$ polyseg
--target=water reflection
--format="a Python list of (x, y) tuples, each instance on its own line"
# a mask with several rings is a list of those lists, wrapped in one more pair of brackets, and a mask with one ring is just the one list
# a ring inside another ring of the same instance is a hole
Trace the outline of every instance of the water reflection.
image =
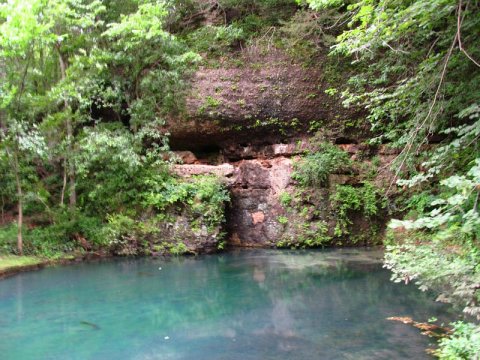
[(283, 251), (245, 251), (223, 255), (174, 259), (127, 259), (47, 269), (34, 273), (20, 275), (0, 282), (0, 351), (3, 359), (216, 359), (417, 359), (428, 358), (424, 351), (429, 344), (429, 339), (418, 335), (418, 331), (405, 325), (385, 320), (388, 316), (409, 316), (419, 321), (425, 321), (431, 316), (448, 319), (447, 307), (435, 303), (414, 288), (388, 282), (389, 274), (381, 268), (382, 252), (353, 250), (295, 252)]

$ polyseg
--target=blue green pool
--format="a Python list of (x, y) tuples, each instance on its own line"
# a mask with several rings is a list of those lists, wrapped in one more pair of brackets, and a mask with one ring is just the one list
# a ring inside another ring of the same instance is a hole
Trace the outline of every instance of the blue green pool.
[(0, 359), (32, 359), (230, 359), (234, 360), (269, 359), (430, 359), (424, 350), (434, 342), (412, 327), (385, 319), (391, 316), (409, 316), (418, 321), (426, 321), (433, 316), (442, 319), (451, 319), (448, 306), (432, 302), (431, 297), (411, 286), (389, 282), (389, 272), (381, 268), (381, 253), (376, 251), (349, 249), (320, 251), (290, 251), (258, 250), (233, 252), (219, 255), (165, 259), (142, 258), (109, 260), (50, 268), (35, 272), (20, 274), (0, 281)]

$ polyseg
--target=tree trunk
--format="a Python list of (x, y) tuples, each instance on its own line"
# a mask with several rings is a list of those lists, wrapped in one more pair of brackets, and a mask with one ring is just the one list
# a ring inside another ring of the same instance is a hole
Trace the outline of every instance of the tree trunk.
[[(75, 207), (76, 203), (76, 197), (75, 174), (75, 168), (72, 157), (66, 162), (68, 163), (69, 187), (70, 188), (69, 195), (70, 193), (69, 200), (69, 204), (71, 208)], [(68, 150), (69, 154), (71, 157), (73, 153), (73, 134), (72, 127), (70, 119), (68, 118), (67, 123)]]
[(17, 231), (17, 247), (19, 255), (23, 255), (23, 237), (22, 233), (23, 221), (23, 193), (21, 185), (19, 170), (18, 151), (18, 147), (17, 145), (14, 151), (14, 167), (16, 183), (17, 190), (18, 204), (18, 208)]
[(2, 204), (1, 209), (2, 223), (5, 223), (5, 199), (2, 195)]
[[(75, 175), (75, 169), (74, 164), (71, 158), (66, 157), (65, 160), (68, 165), (69, 191), (69, 204), (71, 208), (75, 207), (76, 203), (76, 198)], [(73, 130), (72, 123), (70, 117), (66, 118), (67, 140), (67, 151), (69, 157), (73, 154)], [(61, 79), (65, 81), (66, 75), (66, 63), (58, 48), (59, 60), (61, 75)], [(68, 108), (68, 102), (65, 98), (64, 103), (64, 109), (67, 110)], [(63, 197), (62, 202), (63, 204)]]
[(63, 183), (61, 193), (60, 206), (63, 207), (66, 188), (67, 182), (67, 162), (66, 157), (64, 157), (63, 162)]

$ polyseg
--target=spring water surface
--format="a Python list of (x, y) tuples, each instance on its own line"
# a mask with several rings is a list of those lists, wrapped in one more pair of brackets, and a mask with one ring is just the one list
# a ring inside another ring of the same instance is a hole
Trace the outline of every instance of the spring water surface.
[(255, 359), (429, 359), (425, 351), (432, 341), (411, 326), (385, 319), (391, 316), (409, 316), (418, 321), (425, 321), (432, 316), (445, 318), (448, 308), (433, 301), (414, 287), (389, 282), (389, 273), (381, 268), (381, 254), (375, 251), (359, 250), (332, 250), (328, 251), (244, 251), (219, 255), (168, 259), (121, 259), (51, 268), (19, 275), (0, 281), (0, 359), (209, 359), (250, 360)]

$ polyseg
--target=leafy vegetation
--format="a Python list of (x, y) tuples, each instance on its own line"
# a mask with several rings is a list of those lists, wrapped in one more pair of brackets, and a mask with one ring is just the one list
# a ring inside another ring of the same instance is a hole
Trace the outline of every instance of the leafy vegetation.
[(354, 187), (350, 185), (337, 185), (334, 193), (331, 199), (333, 208), (336, 213), (336, 224), (334, 232), (335, 236), (343, 236), (350, 233), (350, 227), (353, 223), (352, 221), (354, 213), (361, 213), (366, 219), (371, 219), (379, 213), (380, 209), (384, 204), (382, 204), (382, 197), (377, 188), (369, 182), (365, 182), (359, 187)]
[[(364, 163), (351, 159), (349, 154), (338, 146), (323, 141), (314, 145), (314, 149), (301, 157), (294, 165), (294, 172), (292, 176), (297, 181), (301, 188), (314, 191), (312, 193), (308, 191), (298, 194), (294, 207), (299, 213), (311, 220), (319, 217), (320, 211), (309, 209), (307, 204), (320, 204), (319, 198), (330, 197), (329, 211), (332, 215), (332, 221), (335, 225), (329, 236), (327, 231), (319, 232), (321, 241), (317, 239), (312, 243), (323, 246), (332, 242), (333, 237), (337, 239), (336, 244), (341, 246), (343, 238), (349, 238), (349, 244), (371, 243), (378, 243), (379, 227), (376, 221), (383, 216), (383, 210), (386, 206), (386, 200), (381, 189), (374, 185), (370, 180), (374, 179), (376, 175), (374, 161)], [(361, 234), (352, 234), (352, 226), (356, 220), (369, 223), (369, 229)], [(288, 193), (284, 193), (278, 198), (284, 207), (289, 206), (293, 199), (287, 197)], [(354, 179), (358, 184), (350, 185), (341, 178)], [(321, 195), (314, 193), (322, 188), (328, 193)], [(329, 179), (333, 180), (331, 185)]]
[(456, 322), (453, 325), (453, 334), (451, 337), (445, 338), (440, 341), (440, 348), (436, 353), (437, 356), (442, 359), (474, 359), (478, 354), (478, 350), (480, 347), (480, 328), (470, 323)]
[[(213, 179), (199, 180), (197, 188), (174, 177), (168, 170), (168, 136), (161, 128), (167, 114), (182, 111), (186, 80), (201, 57), (166, 30), (171, 12), (170, 4), (162, 1), (130, 1), (112, 2), (73, 0), (64, 1), (16, 0), (0, 4), (0, 78), (0, 151), (2, 215), (17, 213), (17, 226), (8, 225), (1, 229), (1, 248), (3, 252), (34, 254), (53, 257), (65, 252), (110, 248), (126, 234), (121, 231), (138, 229), (143, 234), (150, 234), (148, 219), (158, 212), (169, 212), (173, 206), (191, 208), (192, 220), (200, 225), (204, 219), (210, 232), (223, 221), (223, 201), (228, 200), (222, 184)], [(26, 217), (29, 227), (23, 227)], [(144, 248), (140, 242), (134, 246)], [(131, 248), (127, 253), (137, 252)], [(13, 231), (17, 232), (14, 242)]]
[[(293, 234), (286, 234), (275, 244), (279, 248), (283, 248), (300, 249), (324, 247), (330, 245), (332, 240), (332, 237), (328, 235), (328, 227), (326, 223), (320, 221), (312, 224), (305, 223), (301, 224), (296, 224)], [(284, 224), (288, 223), (288, 218), (278, 218), (279, 223)]]
[[(415, 279), (423, 288), (431, 287), (443, 294), (442, 298), (463, 305), (468, 313), (477, 315), (478, 290), (470, 285), (477, 281), (479, 226), (478, 199), (480, 194), (477, 175), (479, 123), (478, 107), (479, 95), (480, 57), (477, 34), (480, 28), (479, 3), (474, 1), (437, 1), (419, 0), (403, 2), (356, 0), (307, 0), (308, 5), (318, 11), (328, 8), (334, 8), (345, 16), (349, 24), (337, 37), (331, 53), (349, 58), (356, 64), (356, 69), (342, 90), (344, 105), (358, 104), (368, 109), (368, 117), (375, 135), (370, 143), (388, 143), (404, 148), (394, 164), (396, 176), (405, 177), (397, 183), (410, 191), (411, 200), (406, 202), (404, 208), (414, 216), (406, 220), (392, 222), (392, 227), (410, 230), (397, 238), (388, 251), (386, 265), (393, 270), (395, 280)], [(477, 357), (480, 347), (473, 341), (466, 345), (476, 331), (469, 325), (456, 325), (453, 337), (442, 342), (438, 355), (446, 359)], [(440, 145), (425, 151), (425, 145), (430, 143), (435, 134), (443, 140)]]
[(302, 157), (299, 162), (295, 163), (293, 178), (298, 181), (301, 186), (324, 186), (328, 184), (328, 176), (332, 173), (337, 172), (341, 170), (346, 171), (351, 164), (351, 161), (347, 153), (331, 143), (321, 143), (316, 151), (308, 154)]

